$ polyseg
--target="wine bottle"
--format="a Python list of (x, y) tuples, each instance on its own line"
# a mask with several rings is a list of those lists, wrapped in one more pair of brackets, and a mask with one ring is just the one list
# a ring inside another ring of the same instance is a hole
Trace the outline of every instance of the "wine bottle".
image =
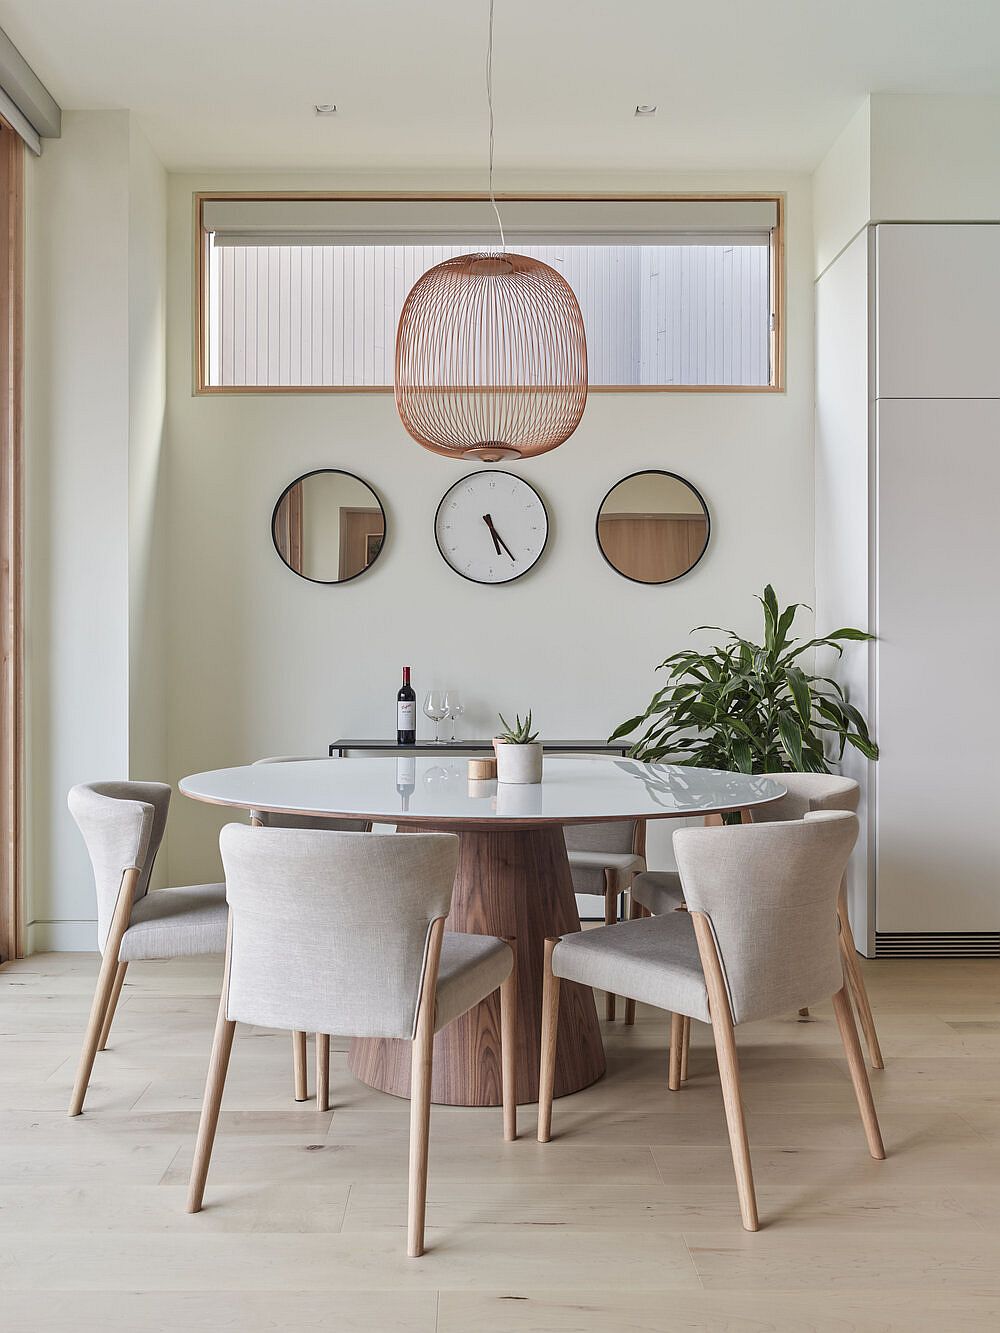
[(415, 756), (409, 755), (397, 757), (396, 762), (396, 788), (400, 798), (400, 807), (402, 812), (409, 812), (410, 799), (415, 789)]
[(410, 666), (404, 666), (402, 670), (402, 685), (397, 695), (397, 745), (416, 745), (416, 695), (410, 683)]

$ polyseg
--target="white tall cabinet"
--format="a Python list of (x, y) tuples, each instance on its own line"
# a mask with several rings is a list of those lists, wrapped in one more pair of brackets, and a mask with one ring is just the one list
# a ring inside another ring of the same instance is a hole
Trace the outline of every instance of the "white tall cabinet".
[(883, 755), (876, 766), (851, 758), (845, 767), (862, 781), (864, 833), (851, 872), (850, 903), (856, 938), (869, 955), (1000, 952), (1000, 784), (995, 776), (1000, 748), (1000, 710), (992, 698), (1000, 640), (1000, 224), (881, 224), (864, 230), (817, 281), (817, 619), (821, 629), (847, 623), (867, 625), (879, 636), (875, 645), (850, 651), (834, 669), (872, 720)]

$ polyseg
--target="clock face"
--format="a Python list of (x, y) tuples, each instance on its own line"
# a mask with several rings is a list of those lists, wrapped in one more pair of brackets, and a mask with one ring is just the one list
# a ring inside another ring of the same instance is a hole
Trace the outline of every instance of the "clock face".
[(462, 477), (442, 497), (435, 518), (435, 535), (441, 555), (457, 573), (475, 582), (493, 584), (510, 582), (522, 576), (538, 561), (548, 536), (547, 512), (539, 494), (518, 476), (505, 471), (483, 471)]

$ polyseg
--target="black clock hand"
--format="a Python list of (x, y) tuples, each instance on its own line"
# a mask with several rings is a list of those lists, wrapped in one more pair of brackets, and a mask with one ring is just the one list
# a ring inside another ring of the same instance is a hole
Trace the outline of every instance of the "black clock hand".
[(501, 549), (495, 529), (494, 529), (490, 515), (487, 514), (482, 516), (484, 521), (487, 525), (493, 540), (497, 555), (501, 554)]
[(494, 538), (495, 543), (499, 543), (497, 546), (497, 553), (499, 553), (501, 545), (513, 562), (516, 559), (503, 539), (496, 530), (490, 515), (485, 515), (484, 518), (488, 523), (491, 532)]

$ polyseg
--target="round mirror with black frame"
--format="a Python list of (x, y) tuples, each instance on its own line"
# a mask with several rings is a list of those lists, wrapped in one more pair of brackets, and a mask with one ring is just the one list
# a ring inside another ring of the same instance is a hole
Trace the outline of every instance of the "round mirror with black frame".
[(274, 507), (271, 526), (273, 544), (284, 564), (300, 577), (316, 583), (333, 584), (350, 581), (368, 570), (383, 551), (386, 533), (386, 517), (380, 498), (370, 485), (354, 474), (334, 469), (318, 469), (297, 478), (286, 487)]
[(606, 561), (616, 572), (632, 581), (647, 584), (667, 584), (690, 572), (703, 556), (708, 544), (711, 524), (706, 501), (692, 484), (678, 475), (664, 470), (649, 469), (630, 474), (612, 486), (599, 507), (596, 522), (596, 535), (599, 548)]

